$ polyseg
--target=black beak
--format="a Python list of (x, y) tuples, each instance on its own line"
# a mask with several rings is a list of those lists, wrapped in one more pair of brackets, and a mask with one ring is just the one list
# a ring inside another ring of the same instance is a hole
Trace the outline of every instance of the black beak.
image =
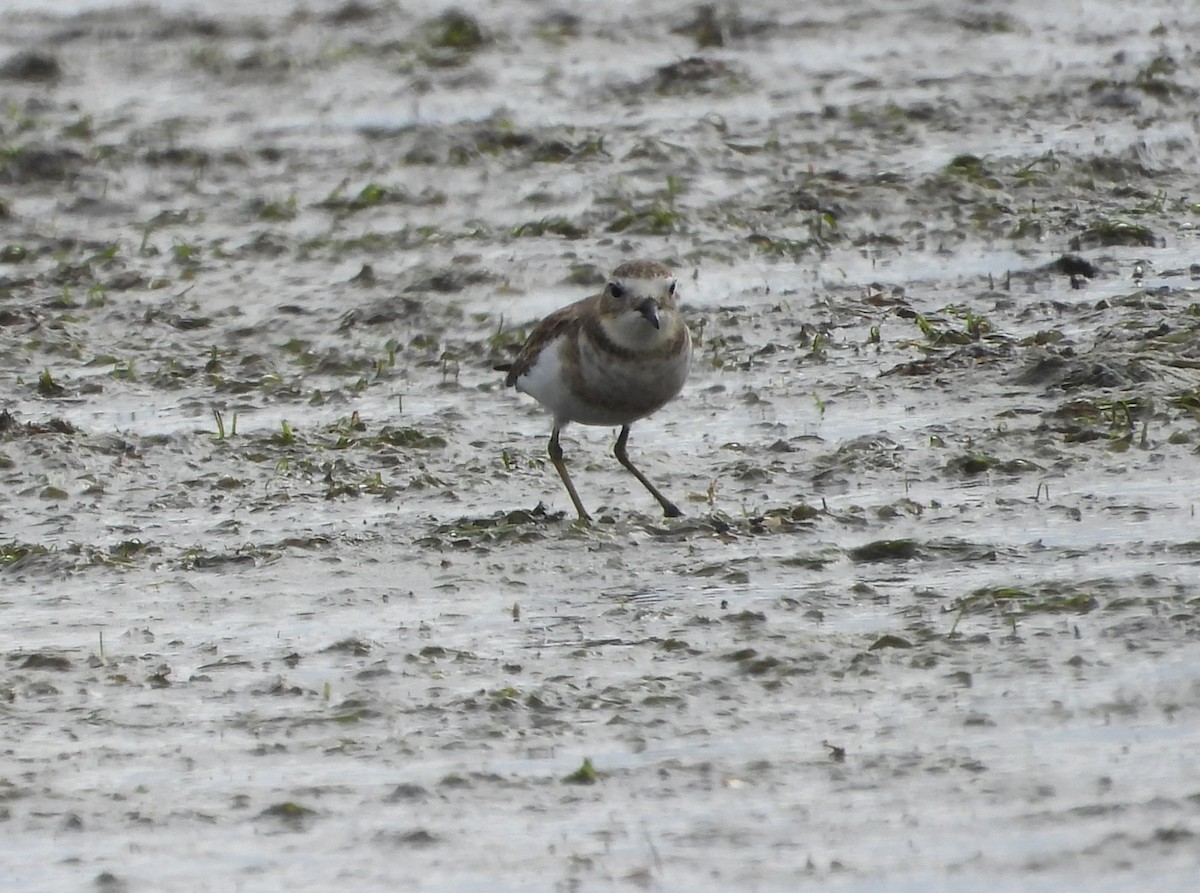
[(640, 314), (656, 329), (660, 329), (660, 322), (658, 314), (658, 303), (652, 298), (647, 298), (634, 308)]

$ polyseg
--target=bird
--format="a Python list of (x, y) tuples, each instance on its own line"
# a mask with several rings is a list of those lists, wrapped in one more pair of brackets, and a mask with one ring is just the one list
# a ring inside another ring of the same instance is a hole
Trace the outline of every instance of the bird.
[(692, 360), (692, 338), (678, 305), (679, 289), (677, 279), (667, 266), (655, 260), (633, 260), (617, 265), (602, 292), (560, 308), (536, 324), (511, 365), (496, 367), (507, 372), (505, 385), (535, 398), (554, 418), (547, 452), (582, 522), (590, 521), (566, 467), (559, 434), (571, 422), (593, 426), (621, 426), (614, 448), (614, 456), (653, 496), (668, 518), (683, 514), (628, 458), (627, 447), (631, 423), (655, 413), (679, 394), (687, 378)]

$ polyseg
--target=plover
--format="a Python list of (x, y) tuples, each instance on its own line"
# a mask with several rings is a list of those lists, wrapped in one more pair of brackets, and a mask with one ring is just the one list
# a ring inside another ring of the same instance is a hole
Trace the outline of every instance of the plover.
[(677, 281), (668, 267), (656, 261), (638, 260), (618, 265), (603, 292), (557, 310), (537, 324), (508, 370), (505, 384), (537, 399), (554, 417), (548, 452), (581, 520), (590, 520), (567, 471), (559, 438), (561, 429), (569, 422), (595, 426), (622, 426), (613, 451), (618, 461), (645, 486), (669, 518), (681, 515), (679, 508), (664, 496), (628, 458), (626, 447), (632, 423), (657, 411), (680, 392), (690, 369), (692, 348), (689, 330), (677, 306)]

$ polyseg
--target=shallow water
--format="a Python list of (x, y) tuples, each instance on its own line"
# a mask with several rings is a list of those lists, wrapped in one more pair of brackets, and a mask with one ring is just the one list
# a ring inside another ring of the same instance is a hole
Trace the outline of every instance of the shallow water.
[[(703, 6), (493, 3), (480, 13), (481, 46), (437, 47), (449, 4), (55, 3), (0, 10), (0, 375), (5, 385), (0, 442), (0, 724), (0, 879), (5, 890), (798, 890), (1191, 890), (1196, 875), (1200, 798), (1191, 756), (1200, 740), (1199, 543), (1194, 487), (1200, 401), (1197, 13), (1191, 4), (855, 3), (812, 9), (775, 1), (714, 8), (723, 46), (703, 44)], [(632, 432), (630, 454), (687, 513), (668, 521), (611, 457), (612, 431), (569, 428), (563, 440), (581, 496), (600, 522), (580, 528), (545, 454), (549, 420), (494, 372), (537, 317), (592, 290), (619, 261), (654, 256), (678, 269), (698, 351), (685, 394)], [(1067, 254), (1095, 266), (1079, 284), (1051, 265)], [(12, 65), (30, 47), (55, 64)]]

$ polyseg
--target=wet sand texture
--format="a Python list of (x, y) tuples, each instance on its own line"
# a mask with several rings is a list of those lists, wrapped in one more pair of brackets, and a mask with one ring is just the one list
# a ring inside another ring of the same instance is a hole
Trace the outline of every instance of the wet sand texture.
[[(657, 891), (1194, 889), (1200, 829), (1197, 454), (1200, 439), (1199, 6), (1156, 0), (1147, 3), (545, 4), (499, 0), (471, 14), (410, 2), (113, 5), (59, 1), (0, 10), (0, 886), (9, 891)], [(620, 260), (652, 256), (677, 269), (697, 351), (683, 395), (634, 429), (630, 452), (686, 516), (670, 520), (611, 456), (613, 431), (572, 426), (563, 435), (573, 477), (597, 524), (581, 527), (544, 452), (551, 420), (495, 373), (545, 312), (596, 290)]]

